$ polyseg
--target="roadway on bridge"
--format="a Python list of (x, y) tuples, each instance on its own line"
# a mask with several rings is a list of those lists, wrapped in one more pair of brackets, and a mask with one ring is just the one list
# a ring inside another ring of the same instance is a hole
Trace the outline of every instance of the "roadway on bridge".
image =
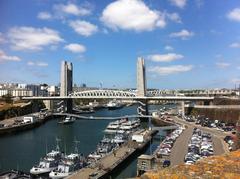
[(77, 99), (117, 99), (136, 100), (157, 100), (174, 101), (210, 101), (214, 100), (214, 97), (209, 97), (197, 96), (193, 97), (185, 96), (142, 96), (144, 97), (138, 96), (110, 96), (104, 95), (102, 96), (50, 96), (44, 97), (40, 96), (36, 97), (24, 97), (21, 99), (28, 100), (58, 100)]
[(106, 117), (102, 116), (87, 116), (75, 114), (67, 113), (52, 113), (52, 115), (57, 116), (67, 116), (74, 117), (78, 119), (82, 119), (97, 120), (117, 120), (125, 118), (149, 118), (153, 116), (149, 115), (143, 115), (145, 116), (139, 115), (127, 115), (123, 116), (111, 117), (107, 116), (109, 117), (105, 116)]

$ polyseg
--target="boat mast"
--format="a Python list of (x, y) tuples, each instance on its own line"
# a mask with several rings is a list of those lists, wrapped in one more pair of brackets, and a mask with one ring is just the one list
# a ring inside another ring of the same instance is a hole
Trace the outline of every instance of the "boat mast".
[(58, 138), (56, 138), (56, 151), (60, 151), (59, 142), (62, 141)]
[(78, 153), (78, 144), (81, 142), (76, 140), (74, 141), (75, 145), (75, 149), (74, 151), (77, 155)]
[(46, 147), (45, 145), (46, 149), (46, 156), (48, 152), (48, 147), (47, 138), (46, 141)]

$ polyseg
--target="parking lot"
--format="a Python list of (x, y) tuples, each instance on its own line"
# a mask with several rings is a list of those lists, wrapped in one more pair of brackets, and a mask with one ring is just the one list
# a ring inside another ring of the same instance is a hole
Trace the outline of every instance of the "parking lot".
[(213, 128), (204, 127), (191, 122), (191, 123), (177, 117), (172, 117), (175, 122), (186, 126), (186, 128), (182, 133), (176, 140), (171, 150), (170, 156), (171, 166), (172, 166), (184, 163), (184, 159), (186, 155), (188, 152), (188, 145), (190, 140), (192, 136), (193, 130), (195, 127), (201, 130), (202, 132), (211, 134), (211, 138), (213, 150), (213, 154), (216, 155), (222, 154), (229, 151), (227, 145), (224, 141), (223, 139), (227, 136), (227, 133), (222, 131), (217, 130)]
[(193, 130), (193, 132), (188, 144), (188, 149), (184, 159), (185, 164), (193, 164), (197, 161), (203, 158), (205, 158), (213, 155), (214, 153), (212, 137), (213, 136), (209, 133), (203, 132), (203, 131), (195, 127)]

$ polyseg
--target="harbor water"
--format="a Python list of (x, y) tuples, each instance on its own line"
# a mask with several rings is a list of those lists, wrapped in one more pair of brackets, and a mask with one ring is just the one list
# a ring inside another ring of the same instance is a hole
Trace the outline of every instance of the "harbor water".
[[(38, 163), (40, 158), (44, 156), (48, 152), (56, 147), (56, 138), (60, 138), (60, 147), (61, 151), (69, 153), (74, 151), (74, 140), (80, 141), (78, 148), (80, 153), (87, 155), (91, 152), (95, 150), (98, 143), (103, 137), (104, 133), (103, 132), (106, 127), (111, 120), (77, 120), (73, 123), (68, 125), (64, 125), (58, 124), (58, 119), (54, 119), (46, 122), (39, 127), (29, 130), (13, 134), (0, 137), (0, 172), (2, 172), (11, 169), (16, 169), (28, 172), (33, 165)], [(95, 113), (87, 114), (85, 115), (96, 116), (120, 116), (136, 114), (137, 106), (134, 105), (115, 110), (101, 109), (97, 110)], [(123, 169), (118, 171), (113, 178), (119, 179), (122, 178), (132, 177), (136, 176), (136, 167), (137, 159), (136, 159), (129, 162)], [(151, 153), (150, 149), (153, 151), (160, 142), (161, 140), (157, 139), (153, 139), (151, 146), (147, 149), (146, 153)], [(158, 109), (162, 107), (161, 105), (153, 105), (148, 107), (151, 109)], [(163, 130), (162, 134), (164, 137), (165, 133)], [(145, 126), (147, 127), (148, 123), (146, 121)]]

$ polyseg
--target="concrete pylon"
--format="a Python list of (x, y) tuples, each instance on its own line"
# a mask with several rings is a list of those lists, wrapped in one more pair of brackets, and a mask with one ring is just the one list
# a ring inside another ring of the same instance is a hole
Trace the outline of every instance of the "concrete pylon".
[[(62, 60), (61, 67), (61, 71), (60, 88), (60, 96), (67, 96), (72, 92), (73, 80), (73, 66), (71, 62), (63, 61)], [(71, 113), (72, 111), (72, 99), (66, 99), (65, 101), (64, 99), (65, 111), (63, 112), (67, 112)]]
[(72, 63), (64, 61), (62, 61), (61, 67), (61, 71), (60, 88), (60, 96), (68, 96), (72, 91), (73, 81), (72, 77), (73, 69)]
[[(146, 95), (147, 86), (146, 85), (146, 80), (145, 67), (145, 63), (143, 58), (142, 57), (138, 57), (137, 62), (137, 97), (145, 97)], [(145, 100), (139, 100), (138, 114), (139, 113), (141, 115), (148, 115), (148, 108), (147, 101)]]
[(145, 64), (144, 59), (142, 57), (138, 57), (137, 64), (137, 95), (138, 97), (142, 97), (146, 96), (146, 87), (147, 89), (146, 82), (145, 66)]

